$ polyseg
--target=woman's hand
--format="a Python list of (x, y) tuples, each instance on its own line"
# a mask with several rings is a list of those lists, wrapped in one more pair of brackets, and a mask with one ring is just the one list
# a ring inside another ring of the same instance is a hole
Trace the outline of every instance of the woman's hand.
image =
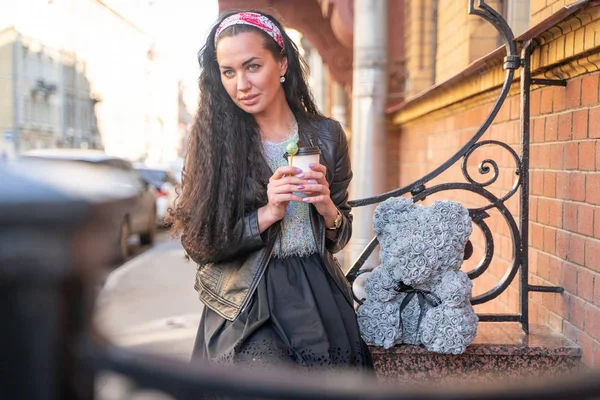
[(314, 205), (317, 211), (324, 217), (326, 226), (329, 227), (333, 225), (338, 213), (337, 208), (331, 199), (330, 195), (329, 184), (326, 179), (326, 167), (321, 164), (308, 164), (312, 171), (305, 171), (304, 174), (305, 183), (299, 186), (297, 192), (306, 193), (307, 197), (303, 198), (302, 202), (310, 203)]
[(291, 201), (302, 201), (302, 197), (298, 196), (293, 192), (300, 192), (299, 188), (306, 184), (305, 176), (302, 170), (295, 167), (287, 166), (278, 168), (271, 177), (267, 187), (268, 203), (258, 210), (259, 225), (259, 229), (261, 233), (274, 223), (279, 220), (283, 219), (287, 205)]

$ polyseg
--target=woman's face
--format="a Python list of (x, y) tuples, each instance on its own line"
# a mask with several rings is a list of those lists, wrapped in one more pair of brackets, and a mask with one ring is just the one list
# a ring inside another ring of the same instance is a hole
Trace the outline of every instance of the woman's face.
[(259, 33), (245, 32), (232, 36), (223, 37), (218, 41), (216, 52), (221, 74), (221, 80), (226, 90), (234, 102), (242, 109), (251, 114), (260, 114), (269, 108), (274, 102), (280, 99), (285, 99), (279, 78), (285, 74), (287, 67), (287, 58), (284, 57), (280, 60), (276, 60), (270, 51), (263, 47), (263, 38)]

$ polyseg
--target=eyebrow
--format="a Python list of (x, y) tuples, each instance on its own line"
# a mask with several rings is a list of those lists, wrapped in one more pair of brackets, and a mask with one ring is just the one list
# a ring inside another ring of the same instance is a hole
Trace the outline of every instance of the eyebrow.
[[(251, 57), (251, 58), (247, 60), (242, 63), (242, 66), (245, 66), (258, 59), (260, 59), (260, 57), (254, 56), (256, 57)], [(223, 69), (233, 69), (232, 67), (223, 65), (220, 65), (220, 68)]]

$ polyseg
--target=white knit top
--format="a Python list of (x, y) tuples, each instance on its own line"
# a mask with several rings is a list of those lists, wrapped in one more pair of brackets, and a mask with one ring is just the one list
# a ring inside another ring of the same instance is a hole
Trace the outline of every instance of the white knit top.
[[(278, 258), (284, 258), (294, 256), (303, 257), (317, 252), (317, 248), (311, 227), (310, 216), (310, 205), (305, 203), (290, 201), (286, 209), (285, 215), (282, 221), (282, 227), (280, 236), (275, 244), (273, 255)], [(263, 151), (268, 164), (273, 172), (280, 167), (289, 165), (287, 161), (284, 157), (287, 145), (291, 142), (296, 142), (300, 139), (298, 133), (284, 141), (280, 142), (263, 141)], [(294, 194), (305, 198), (305, 194), (299, 193)]]

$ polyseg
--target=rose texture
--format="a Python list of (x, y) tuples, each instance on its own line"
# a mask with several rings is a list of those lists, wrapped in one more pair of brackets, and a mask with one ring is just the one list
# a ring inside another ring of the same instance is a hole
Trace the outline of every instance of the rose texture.
[(398, 321), (397, 315), (399, 315), (399, 306), (396, 301), (388, 302), (384, 303), (368, 299), (358, 308), (357, 315), (358, 323), (361, 334), (366, 343), (388, 349), (401, 341), (402, 335)]
[(472, 307), (464, 307), (454, 308), (441, 306), (430, 309), (427, 313), (422, 322), (421, 335), (421, 342), (429, 351), (447, 354), (459, 354), (463, 353), (467, 346), (471, 344), (475, 338), (477, 330), (478, 319)]
[(393, 300), (398, 295), (394, 288), (398, 284), (388, 269), (378, 266), (369, 274), (365, 281), (365, 290), (368, 299), (384, 302)]
[(447, 271), (432, 289), (433, 292), (441, 299), (444, 306), (453, 307), (462, 307), (470, 305), (470, 299), (472, 291), (472, 282), (464, 272), (460, 271)]

